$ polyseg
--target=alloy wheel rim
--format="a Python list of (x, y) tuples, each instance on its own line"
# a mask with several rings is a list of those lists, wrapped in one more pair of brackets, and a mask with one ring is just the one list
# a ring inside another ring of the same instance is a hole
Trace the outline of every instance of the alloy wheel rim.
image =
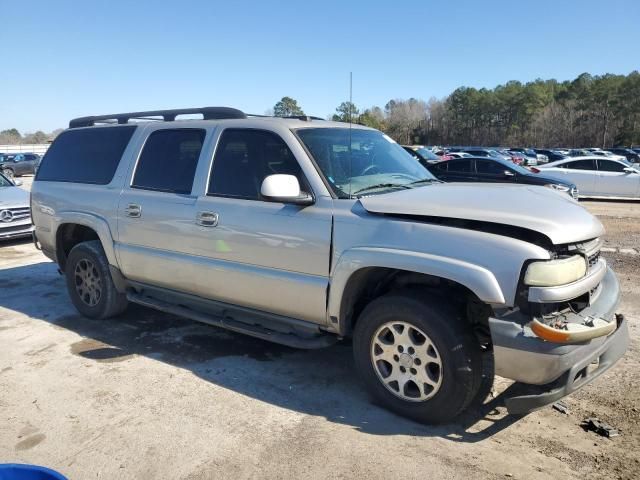
[(370, 352), (372, 364), (377, 376), (387, 390), (403, 400), (417, 402), (429, 400), (438, 392), (442, 384), (442, 362), (441, 357), (434, 343), (422, 330), (407, 322), (401, 321), (392, 321), (384, 324), (377, 329), (372, 339)]
[(5, 177), (9, 178), (13, 178), (14, 177), (13, 172), (12, 170), (8, 169), (4, 170), (1, 172), (3, 173)]
[(91, 307), (97, 306), (102, 296), (102, 284), (100, 275), (93, 262), (87, 259), (82, 259), (77, 262), (74, 272), (74, 279), (76, 291), (82, 302)]

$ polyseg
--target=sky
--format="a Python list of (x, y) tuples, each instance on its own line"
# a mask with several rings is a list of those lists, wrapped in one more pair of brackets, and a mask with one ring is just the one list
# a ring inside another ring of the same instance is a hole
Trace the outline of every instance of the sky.
[(627, 74), (640, 68), (640, 0), (510, 0), (391, 1), (365, 0), (228, 1), (202, 0), (93, 0), (0, 0), (0, 129), (17, 128), (22, 133), (66, 127), (73, 117), (133, 111), (202, 106), (230, 106), (261, 115), (285, 95), (295, 98), (307, 114), (325, 117), (349, 97), (349, 72), (353, 72), (353, 101), (358, 107), (383, 106), (392, 98), (442, 98), (461, 86), (492, 88), (509, 80), (531, 81), (537, 78), (573, 79), (582, 72)]

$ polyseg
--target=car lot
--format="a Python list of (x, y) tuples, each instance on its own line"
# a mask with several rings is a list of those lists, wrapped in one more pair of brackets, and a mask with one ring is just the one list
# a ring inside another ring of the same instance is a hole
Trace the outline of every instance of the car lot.
[[(284, 478), (299, 477), (350, 478), (426, 477), (464, 478), (637, 478), (640, 473), (640, 339), (640, 202), (583, 202), (608, 228), (605, 254), (614, 267), (624, 288), (621, 310), (629, 317), (632, 342), (625, 358), (606, 375), (568, 399), (569, 416), (547, 408), (521, 419), (506, 416), (500, 395), (510, 384), (498, 381), (493, 401), (475, 408), (455, 424), (437, 427), (423, 426), (401, 418), (371, 404), (355, 380), (350, 349), (346, 344), (319, 351), (297, 351), (134, 306), (121, 318), (99, 322), (80, 318), (68, 300), (63, 278), (57, 274), (56, 267), (25, 241), (0, 245), (0, 346), (0, 388), (3, 392), (1, 409), (0, 458), (49, 465), (74, 478)], [(619, 428), (623, 436), (609, 440), (581, 430), (579, 421), (592, 414)], [(25, 189), (30, 187), (32, 177), (23, 177)]]

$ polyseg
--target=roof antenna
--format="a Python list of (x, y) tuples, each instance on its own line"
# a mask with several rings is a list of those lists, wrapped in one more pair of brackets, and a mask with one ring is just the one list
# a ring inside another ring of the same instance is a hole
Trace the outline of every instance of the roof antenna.
[(352, 139), (351, 135), (353, 102), (352, 104), (352, 72), (350, 72), (349, 87), (349, 103), (348, 107), (349, 113), (348, 112), (349, 124), (349, 184), (349, 197), (351, 197), (352, 187)]

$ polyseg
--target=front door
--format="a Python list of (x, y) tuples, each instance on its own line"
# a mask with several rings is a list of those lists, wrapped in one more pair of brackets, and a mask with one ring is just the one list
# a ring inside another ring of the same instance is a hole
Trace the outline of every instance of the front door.
[(598, 195), (605, 196), (636, 197), (640, 196), (640, 174), (625, 171), (626, 165), (618, 161), (602, 159), (598, 159), (598, 175), (596, 187)]
[(309, 191), (309, 186), (295, 157), (285, 141), (277, 133), (255, 129), (226, 129), (220, 134), (206, 193), (197, 200), (197, 211), (202, 221), (193, 230), (191, 241), (192, 254), (204, 259), (208, 267), (199, 270), (199, 295), (233, 304), (318, 323), (326, 323), (326, 298), (329, 276), (332, 210), (332, 199), (318, 196), (313, 205), (305, 207), (262, 200), (259, 189), (265, 177), (272, 174), (291, 174), (297, 177), (303, 190)]

